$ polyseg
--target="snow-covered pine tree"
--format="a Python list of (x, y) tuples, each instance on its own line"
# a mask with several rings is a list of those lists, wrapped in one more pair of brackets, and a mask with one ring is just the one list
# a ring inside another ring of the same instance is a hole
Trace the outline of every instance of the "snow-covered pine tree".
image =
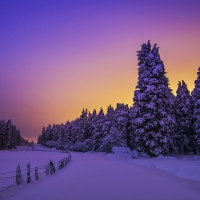
[(5, 130), (6, 124), (4, 120), (2, 121), (0, 121), (0, 149), (5, 149), (6, 146), (5, 141)]
[(42, 135), (41, 144), (44, 145), (45, 144), (46, 132), (45, 127), (43, 127), (42, 130)]
[(71, 122), (72, 126), (71, 141), (71, 142), (73, 145), (77, 142), (77, 138), (78, 138), (77, 134), (79, 131), (79, 118), (76, 119)]
[(110, 152), (112, 148), (112, 137), (110, 133), (110, 131), (111, 127), (114, 122), (115, 111), (113, 107), (111, 105), (109, 106), (108, 106), (107, 110), (107, 114), (105, 115), (103, 119), (103, 123), (102, 130), (103, 134), (102, 134), (103, 136), (101, 140), (101, 143), (99, 147), (96, 151), (103, 152)]
[(107, 109), (107, 114), (106, 114), (108, 117), (110, 122), (113, 123), (111, 122), (115, 119), (113, 119), (115, 114), (115, 110), (110, 104)]
[(71, 145), (71, 150), (76, 151), (83, 151), (83, 144), (85, 140), (86, 140), (88, 136), (87, 133), (88, 135), (86, 128), (87, 130), (88, 117), (88, 113), (87, 109), (83, 109), (82, 112), (82, 113), (79, 118), (78, 118), (74, 121), (73, 126), (72, 133), (75, 140), (75, 143), (72, 147)]
[[(138, 142), (136, 138), (136, 131), (138, 127), (137, 123), (135, 123), (135, 120), (139, 117), (141, 116), (140, 111), (140, 100), (135, 97), (140, 96), (144, 91), (144, 89), (143, 89), (148, 80), (149, 79), (145, 77), (145, 73), (147, 77), (148, 73), (149, 74), (148, 70), (148, 66), (146, 66), (146, 59), (149, 54), (151, 50), (151, 45), (149, 40), (148, 43), (144, 43), (140, 46), (142, 47), (140, 51), (137, 51), (138, 61), (139, 59), (138, 66), (139, 66), (138, 71), (138, 84), (134, 93), (133, 104), (129, 111), (128, 130), (130, 134), (130, 145), (131, 149), (139, 149), (140, 151), (144, 150), (139, 146), (138, 148)], [(141, 134), (143, 131), (144, 130), (140, 130)], [(139, 134), (138, 132), (137, 136)], [(139, 89), (140, 91), (137, 90)]]
[[(0, 149), (3, 149), (2, 145), (3, 147), (3, 139), (1, 131), (0, 132)], [(1, 122), (0, 121), (0, 123), (1, 123)], [(1, 126), (1, 125), (0, 124), (0, 126)]]
[(95, 109), (92, 113), (92, 115), (89, 111), (88, 116), (87, 124), (85, 128), (85, 140), (82, 144), (82, 151), (84, 152), (91, 151), (93, 148), (93, 144), (92, 137), (94, 132), (95, 126), (94, 128), (94, 124), (96, 117), (96, 111)]
[(107, 109), (107, 112), (103, 120), (103, 128), (102, 126), (103, 135), (107, 136), (109, 134), (110, 130), (111, 127), (114, 122), (115, 111), (113, 107), (110, 105), (109, 105)]
[(70, 121), (67, 121), (64, 126), (63, 129), (63, 143), (66, 145), (70, 140)]
[(12, 133), (11, 144), (11, 148), (16, 148), (17, 147), (17, 143), (16, 138), (17, 134), (15, 133), (17, 133), (16, 126), (12, 125)]
[(42, 144), (42, 135), (40, 133), (37, 140), (37, 144)]
[(8, 120), (6, 124), (6, 130), (7, 142), (6, 147), (7, 149), (11, 149), (12, 147), (12, 124), (11, 120)]
[(185, 82), (183, 80), (181, 85), (181, 82), (178, 83), (178, 87), (177, 92), (176, 90), (177, 95), (175, 99), (175, 106), (176, 114), (177, 128), (175, 136), (175, 142), (176, 148), (178, 148), (179, 153), (187, 153), (192, 150), (193, 142), (194, 131), (193, 128), (193, 103), (192, 98)]
[[(123, 147), (127, 146), (127, 129), (126, 131), (127, 123), (128, 105), (120, 104), (118, 103), (116, 108), (115, 111), (107, 112), (108, 113), (105, 117), (104, 124), (104, 129), (103, 127), (104, 133), (104, 138), (102, 138), (102, 142), (100, 146), (97, 150), (98, 151), (111, 152), (111, 150), (114, 146)], [(108, 116), (112, 114), (112, 118)]]
[(50, 124), (46, 127), (45, 136), (45, 142), (47, 142), (51, 140), (52, 136), (51, 124), (50, 126)]
[(128, 143), (127, 130), (128, 115), (128, 111), (129, 109), (128, 105), (120, 104), (118, 103), (115, 111), (116, 115), (115, 113), (116, 124), (115, 125), (117, 129), (116, 138), (116, 142), (115, 146), (117, 146), (126, 147)]
[(64, 145), (63, 141), (64, 133), (64, 124), (61, 124), (59, 127), (58, 137), (56, 147), (58, 149), (64, 150), (63, 143)]
[(135, 135), (135, 141), (137, 142), (137, 146), (138, 150), (147, 153), (150, 157), (154, 157), (160, 154), (165, 155), (170, 152), (170, 149), (173, 148), (173, 138), (175, 130), (176, 124), (174, 106), (174, 97), (169, 86), (168, 79), (165, 74), (166, 74), (163, 62), (160, 57), (156, 43), (151, 50), (150, 40), (148, 43), (142, 45), (142, 50), (137, 52), (139, 62), (138, 65), (139, 66), (138, 73), (139, 73), (138, 82), (134, 95), (133, 101), (134, 101), (133, 107), (135, 107), (135, 119), (133, 120), (134, 126), (133, 124)]
[(199, 66), (197, 74), (197, 78), (194, 83), (195, 83), (195, 86), (191, 94), (192, 94), (192, 97), (194, 105), (194, 125), (193, 123), (195, 133), (194, 136), (193, 152), (196, 153), (197, 153), (197, 146), (199, 142), (200, 144), (200, 68)]
[(138, 149), (137, 146), (137, 142), (135, 140), (136, 135), (135, 133), (136, 127), (134, 121), (137, 117), (137, 113), (139, 112), (138, 108), (139, 109), (135, 104), (134, 106), (130, 107), (128, 114), (127, 130), (127, 134), (129, 138), (128, 143), (128, 147), (130, 147), (132, 149)]
[(94, 125), (94, 132), (92, 138), (93, 146), (93, 150), (96, 151), (100, 146), (102, 142), (102, 138), (106, 135), (104, 135), (102, 130), (103, 126), (104, 118), (104, 113), (102, 108), (101, 108), (97, 116), (96, 117)]
[(57, 125), (53, 124), (52, 129), (52, 141), (57, 141), (58, 137), (58, 130), (59, 132), (58, 128), (59, 130), (59, 125)]
[(20, 129), (17, 129), (16, 132), (16, 144), (19, 145), (20, 143)]
[(95, 118), (96, 116), (96, 110), (94, 114), (94, 111), (91, 115), (90, 111), (88, 114), (88, 118), (87, 123), (85, 129), (85, 139), (88, 139), (92, 137), (92, 135), (94, 128), (92, 124), (94, 116)]
[(80, 118), (79, 118), (75, 119), (75, 120), (71, 122), (72, 127), (71, 132), (71, 143), (72, 145), (70, 146), (70, 150), (75, 151), (82, 151), (82, 142), (79, 141), (80, 137), (79, 133), (80, 129)]
[(83, 108), (82, 113), (79, 119), (80, 119), (79, 122), (79, 131), (78, 138), (79, 136), (78, 140), (81, 142), (83, 142), (86, 138), (87, 140), (88, 135), (87, 137), (87, 133), (86, 130), (88, 118), (88, 112), (86, 108), (86, 110), (84, 109)]

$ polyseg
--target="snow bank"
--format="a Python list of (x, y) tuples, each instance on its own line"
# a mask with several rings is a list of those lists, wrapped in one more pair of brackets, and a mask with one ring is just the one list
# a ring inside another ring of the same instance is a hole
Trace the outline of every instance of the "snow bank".
[(146, 158), (136, 157), (139, 159), (134, 159), (130, 162), (136, 163), (142, 165), (153, 167), (160, 169), (180, 177), (187, 178), (195, 180), (200, 181), (200, 155), (178, 155), (172, 154), (168, 156), (160, 156), (156, 158)]
[(112, 153), (119, 154), (130, 154), (131, 152), (130, 148), (126, 147), (113, 147), (111, 151)]

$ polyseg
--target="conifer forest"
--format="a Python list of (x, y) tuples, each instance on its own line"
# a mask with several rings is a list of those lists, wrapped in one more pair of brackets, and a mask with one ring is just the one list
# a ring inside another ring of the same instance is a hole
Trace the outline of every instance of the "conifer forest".
[[(63, 149), (68, 149), (72, 151), (89, 152), (87, 151), (110, 152), (114, 146), (124, 147), (128, 147), (147, 154), (151, 157), (155, 157), (159, 155), (166, 155), (171, 152), (175, 152), (183, 154), (191, 152), (196, 153), (199, 151), (198, 142), (200, 138), (200, 68), (198, 68), (197, 77), (193, 91), (190, 93), (185, 82), (183, 80), (178, 83), (178, 87), (176, 92), (176, 96), (172, 93), (166, 73), (164, 65), (159, 53), (159, 48), (156, 44), (151, 45), (150, 41), (141, 45), (141, 49), (137, 51), (138, 63), (138, 80), (133, 97), (133, 105), (130, 107), (119, 102), (114, 109), (110, 104), (105, 113), (102, 108), (98, 113), (95, 109), (91, 112), (83, 108), (81, 115), (73, 121), (68, 121), (64, 124), (54, 124), (43, 127), (42, 132), (38, 138), (38, 143), (50, 148)], [(10, 139), (6, 139), (9, 141), (7, 145), (11, 145)], [(1, 147), (6, 145), (4, 141)], [(2, 132), (0, 137), (3, 138)]]

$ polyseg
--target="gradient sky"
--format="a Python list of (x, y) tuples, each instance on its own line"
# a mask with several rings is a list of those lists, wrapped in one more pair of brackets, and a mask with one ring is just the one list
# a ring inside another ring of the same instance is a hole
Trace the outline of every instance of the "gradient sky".
[(103, 106), (104, 112), (110, 103), (114, 108), (117, 102), (132, 105), (133, 92), (137, 83), (137, 60), (136, 51), (140, 50), (141, 44), (151, 40), (152, 44), (157, 43), (160, 48), (161, 58), (164, 62), (167, 75), (174, 93), (176, 92), (178, 81), (185, 80), (190, 92), (194, 87), (197, 70), (200, 65), (200, 0), (0, 0), (0, 119), (6, 120), (11, 119), (13, 124), (20, 128), (22, 137), (35, 140), (41, 132), (43, 126), (55, 123), (64, 123), (68, 120), (73, 120), (79, 116), (83, 108), (88, 108), (90, 112)]

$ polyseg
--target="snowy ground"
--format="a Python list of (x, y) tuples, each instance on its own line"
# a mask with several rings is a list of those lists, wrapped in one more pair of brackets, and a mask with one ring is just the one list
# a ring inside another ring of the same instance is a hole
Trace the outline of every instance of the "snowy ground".
[[(29, 184), (23, 184), (19, 186), (15, 186), (7, 190), (0, 192), (0, 199), (27, 200), (41, 200), (45, 199), (52, 200), (56, 199), (57, 200), (67, 199), (72, 200), (114, 200), (146, 200), (144, 199), (153, 200), (170, 200), (168, 199), (195, 200), (200, 199), (200, 181), (192, 180), (192, 178), (199, 180), (200, 168), (200, 160), (199, 156), (177, 156), (159, 157), (154, 159), (146, 158), (141, 158), (135, 159), (131, 158), (129, 154), (114, 154), (92, 153), (72, 153), (72, 160), (66, 167), (52, 175), (42, 177), (39, 181), (33, 181)], [(31, 159), (33, 163), (40, 165), (46, 164), (53, 155), (55, 160), (63, 157), (64, 154), (52, 152), (34, 152), (30, 151), (26, 152), (10, 152), (0, 151), (0, 158), (1, 162), (0, 169), (0, 173), (10, 168), (10, 154), (16, 153), (12, 161), (14, 167), (20, 162), (20, 163), (24, 162), (26, 164), (24, 155)], [(190, 178), (182, 178), (174, 175), (187, 175), (191, 174)], [(2, 157), (5, 158), (4, 154), (6, 154), (7, 160), (2, 166)], [(39, 157), (33, 156), (35, 154), (39, 153)]]
[(195, 180), (200, 181), (200, 155), (192, 155), (194, 154), (188, 155), (170, 154), (170, 155), (163, 157), (165, 156), (161, 156), (157, 158), (152, 158), (150, 159), (146, 158), (133, 159), (132, 162), (142, 165), (148, 166), (150, 167), (154, 167), (158, 169), (160, 169), (175, 175), (181, 177)]
[[(66, 156), (64, 153), (57, 152), (53, 152), (33, 151), (0, 151), (0, 173), (7, 172), (15, 171), (17, 167), (18, 163), (20, 165), (21, 169), (26, 169), (28, 162), (30, 163), (31, 167), (32, 168), (33, 168), (45, 165), (49, 163), (51, 159), (55, 162), (56, 162)], [(0, 178), (2, 175), (0, 174)]]

